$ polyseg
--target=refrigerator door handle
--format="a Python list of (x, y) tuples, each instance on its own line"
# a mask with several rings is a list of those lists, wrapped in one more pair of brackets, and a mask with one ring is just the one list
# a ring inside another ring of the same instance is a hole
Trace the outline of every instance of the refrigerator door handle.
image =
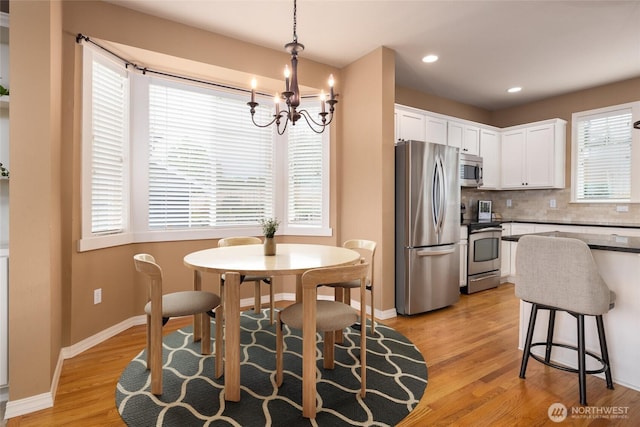
[(440, 234), (440, 210), (441, 212), (440, 204), (441, 200), (440, 191), (440, 181), (441, 177), (439, 173), (439, 163), (437, 157), (434, 164), (432, 179), (431, 192), (431, 200), (432, 216), (434, 229), (436, 234)]
[(442, 157), (438, 156), (435, 162), (434, 172), (433, 175), (432, 206), (434, 222), (434, 226), (437, 234), (441, 234), (445, 217), (446, 201), (446, 195), (444, 167), (442, 161)]
[(427, 249), (418, 251), (416, 254), (421, 257), (424, 256), (438, 256), (450, 254), (454, 252), (455, 252), (455, 246), (447, 246), (445, 247), (433, 249)]
[(440, 232), (442, 233), (447, 212), (447, 201), (448, 195), (447, 182), (445, 178), (447, 176), (447, 172), (444, 165), (444, 161), (441, 155), (439, 157), (440, 170), (441, 178), (440, 183), (441, 187), (440, 194), (441, 198), (440, 227)]

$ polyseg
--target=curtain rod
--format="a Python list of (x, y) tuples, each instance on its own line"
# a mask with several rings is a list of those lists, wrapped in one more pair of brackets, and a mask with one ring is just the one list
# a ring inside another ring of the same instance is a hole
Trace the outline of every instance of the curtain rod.
[[(210, 81), (198, 79), (194, 78), (151, 69), (146, 67), (142, 67), (124, 58), (107, 48), (94, 41), (81, 33), (78, 33), (76, 37), (76, 41), (79, 45), (83, 41), (85, 41), (92, 44), (108, 53), (124, 63), (125, 68), (132, 67), (134, 70), (142, 72), (143, 75), (149, 73), (188, 81), (212, 86), (225, 89), (246, 93), (250, 93), (251, 90), (222, 84)], [(255, 92), (266, 97), (273, 97), (272, 94), (261, 92)], [(302, 98), (316, 98), (316, 96), (308, 95), (306, 96), (302, 96)]]

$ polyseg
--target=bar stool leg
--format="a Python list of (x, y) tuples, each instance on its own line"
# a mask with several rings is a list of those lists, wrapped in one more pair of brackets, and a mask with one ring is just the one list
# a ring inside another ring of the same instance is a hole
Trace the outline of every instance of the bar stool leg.
[(556, 309), (549, 309), (549, 319), (548, 324), (547, 337), (545, 355), (545, 361), (549, 363), (550, 359), (552, 348), (553, 339), (555, 322), (556, 313)]
[(597, 315), (596, 318), (597, 328), (601, 351), (601, 356), (606, 366), (605, 376), (608, 389), (614, 389), (613, 383), (607, 346), (603, 320), (602, 315)]
[(578, 368), (579, 382), (580, 404), (586, 406), (587, 406), (586, 395), (586, 370), (585, 341), (584, 318), (584, 314), (577, 314), (578, 350)]
[(525, 344), (523, 351), (523, 355), (519, 377), (524, 379), (526, 371), (533, 335), (537, 314), (538, 309), (538, 305), (534, 303), (532, 306), (527, 334)]

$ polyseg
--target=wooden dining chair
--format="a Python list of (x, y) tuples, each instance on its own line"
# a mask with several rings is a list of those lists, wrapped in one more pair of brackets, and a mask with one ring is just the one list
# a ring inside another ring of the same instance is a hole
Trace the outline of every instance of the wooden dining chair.
[[(220, 306), (220, 297), (214, 293), (203, 291), (183, 291), (166, 294), (162, 294), (162, 270), (152, 255), (142, 253), (134, 255), (134, 262), (136, 270), (147, 277), (149, 286), (149, 300), (144, 309), (147, 316), (147, 342), (146, 347), (147, 367), (151, 372), (151, 393), (157, 395), (162, 395), (162, 327), (166, 324), (170, 317), (174, 317), (190, 315), (199, 315), (201, 322), (201, 354), (211, 354), (210, 331), (210, 314)], [(218, 343), (222, 338), (222, 322), (216, 321), (215, 339)], [(216, 350), (216, 365), (221, 362), (221, 358)]]
[[(324, 333), (323, 368), (334, 369), (334, 347), (335, 331), (343, 329), (366, 317), (365, 305), (361, 304), (360, 312), (340, 301), (317, 300), (317, 287), (325, 284), (343, 282), (356, 281), (360, 282), (360, 296), (364, 299), (366, 291), (366, 279), (369, 263), (364, 262), (354, 265), (311, 269), (302, 275), (302, 303), (295, 303), (278, 312), (276, 328), (276, 383), (278, 387), (283, 384), (283, 355), (284, 349), (283, 324), (303, 331), (303, 417), (315, 418), (316, 410), (316, 331)], [(360, 370), (361, 384), (360, 397), (366, 397), (366, 329), (360, 333)]]
[[(369, 263), (370, 267), (367, 277), (366, 289), (370, 292), (370, 310), (371, 334), (375, 336), (374, 293), (374, 261), (376, 246), (376, 242), (370, 240), (356, 239), (352, 239), (344, 242), (343, 247), (349, 249), (359, 252), (364, 259)], [(351, 289), (357, 289), (360, 285), (359, 280), (349, 281), (336, 283), (332, 283), (325, 285), (335, 288), (335, 300), (344, 302), (346, 304), (350, 305), (351, 301)], [(366, 299), (360, 299), (361, 305), (366, 305)], [(362, 326), (366, 328), (366, 322), (362, 321)]]
[[(260, 313), (261, 307), (261, 283), (263, 282), (268, 285), (269, 289), (270, 324), (273, 324), (274, 320), (274, 292), (272, 283), (273, 281), (271, 276), (258, 276), (249, 275), (245, 276), (241, 276), (241, 283), (250, 282), (254, 282), (254, 313)], [(263, 244), (259, 237), (239, 236), (220, 239), (218, 242), (218, 247), (222, 247), (255, 244)], [(225, 277), (222, 274), (221, 279), (222, 284), (224, 284)]]

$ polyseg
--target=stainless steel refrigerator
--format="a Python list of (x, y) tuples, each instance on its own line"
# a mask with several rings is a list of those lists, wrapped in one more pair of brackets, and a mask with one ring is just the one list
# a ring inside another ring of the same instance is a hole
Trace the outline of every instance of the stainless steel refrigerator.
[(398, 313), (408, 315), (430, 311), (451, 305), (459, 300), (460, 254), (460, 197), (459, 174), (459, 152), (458, 148), (420, 141), (399, 141), (395, 147), (395, 261), (396, 265), (395, 284), (396, 309)]

